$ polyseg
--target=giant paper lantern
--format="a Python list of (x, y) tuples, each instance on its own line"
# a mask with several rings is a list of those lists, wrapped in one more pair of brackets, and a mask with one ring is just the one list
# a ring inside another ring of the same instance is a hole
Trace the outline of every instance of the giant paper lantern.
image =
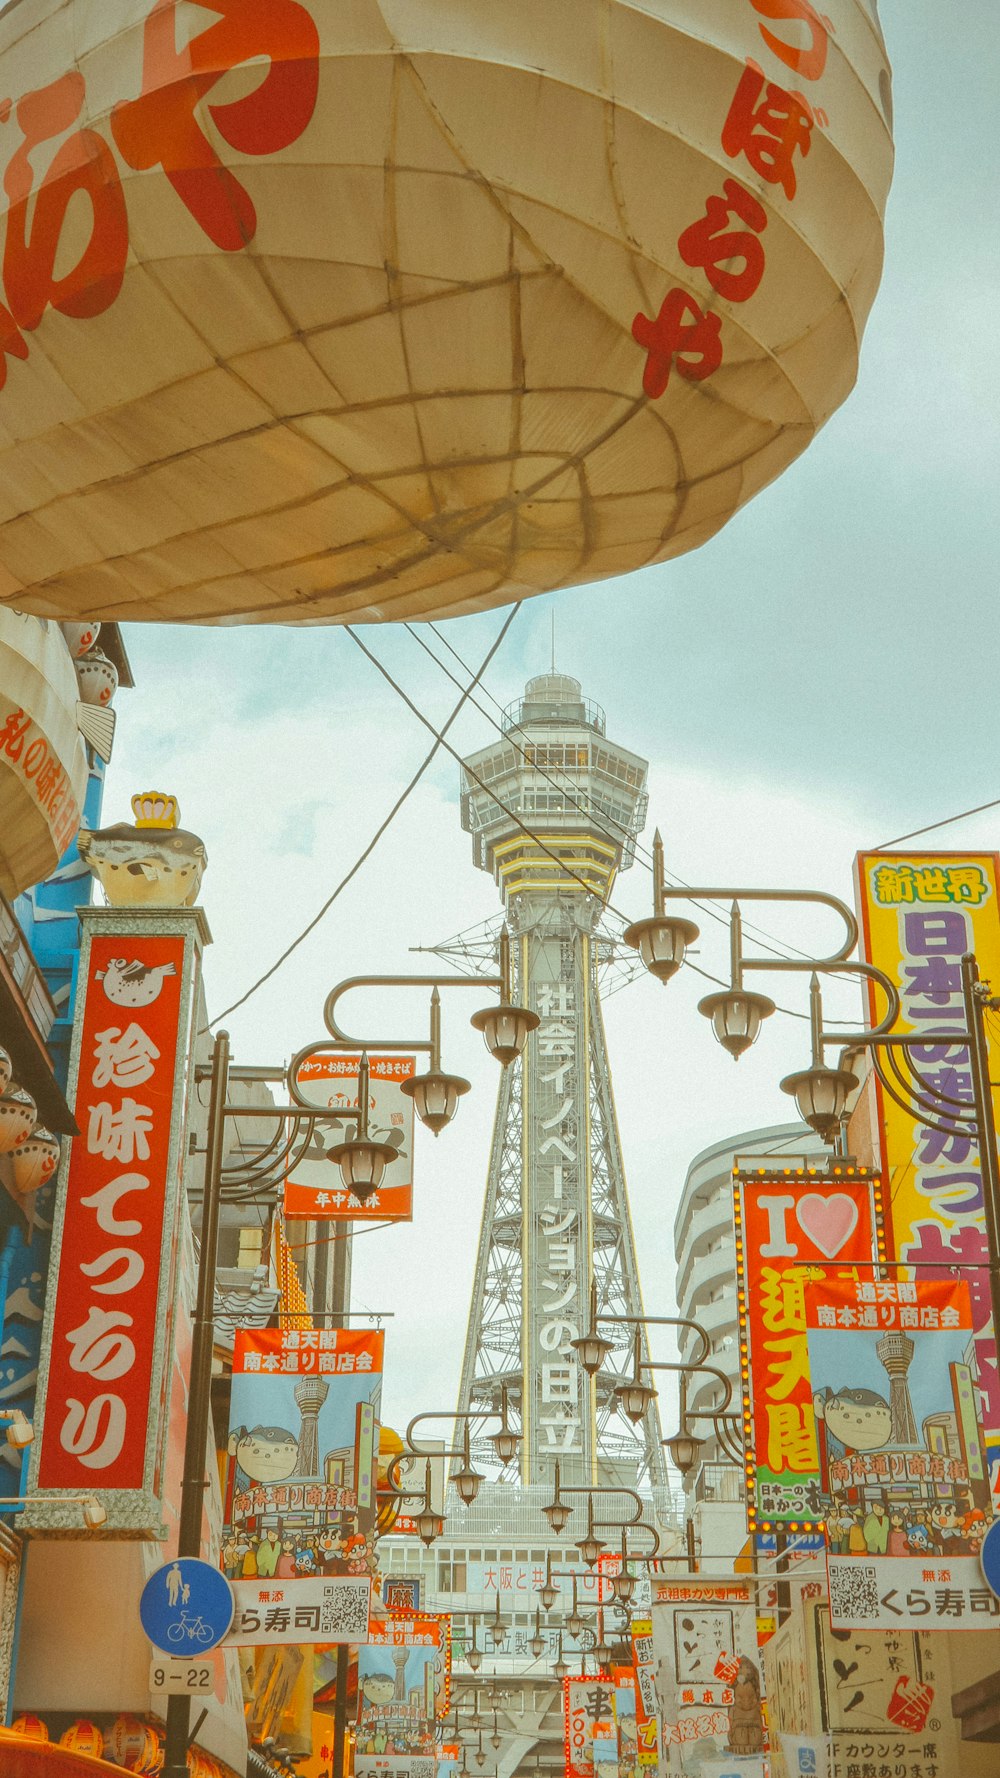
[(67, 621), (130, 619), (303, 622), (437, 616), (468, 611), (659, 562), (701, 544), (798, 455), (851, 389), (882, 260), (882, 219), (891, 170), (889, 73), (874, 0), (378, 0), (101, 0), (23, 0), (0, 15), (1, 89), (14, 103), (0, 142), (7, 207), (0, 334), (6, 378), (0, 397), (0, 600)]

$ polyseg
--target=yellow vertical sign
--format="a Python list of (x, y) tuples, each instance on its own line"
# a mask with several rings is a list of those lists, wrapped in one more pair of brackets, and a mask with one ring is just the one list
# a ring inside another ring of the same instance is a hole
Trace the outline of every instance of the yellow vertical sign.
[[(975, 1331), (975, 1350), (986, 1433), (995, 1477), (1000, 1477), (1000, 1383), (992, 1334), (982, 1180), (977, 1146), (963, 1126), (951, 1123), (949, 1101), (970, 1105), (973, 1095), (968, 1050), (949, 1035), (966, 1029), (961, 980), (961, 957), (974, 951), (982, 978), (1000, 992), (1000, 858), (994, 853), (879, 852), (857, 855), (856, 879), (864, 956), (896, 984), (902, 1005), (896, 1030), (924, 1040), (912, 1057), (938, 1108), (927, 1116), (900, 1104), (879, 1081), (877, 1087), (888, 1245), (895, 1259), (912, 1262), (920, 1279), (951, 1276), (957, 1266), (970, 1285)], [(988, 1028), (992, 1080), (1000, 1080), (1000, 1021), (994, 1016)], [(902, 1099), (908, 1096), (890, 1071), (889, 1080)], [(890, 1069), (886, 1050), (881, 1051), (883, 1068)]]

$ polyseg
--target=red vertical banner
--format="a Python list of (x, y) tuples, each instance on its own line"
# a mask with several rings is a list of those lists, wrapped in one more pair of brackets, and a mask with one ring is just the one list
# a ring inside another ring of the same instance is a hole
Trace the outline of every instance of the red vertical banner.
[(814, 1168), (739, 1172), (735, 1178), (735, 1225), (748, 1517), (751, 1530), (784, 1525), (799, 1529), (822, 1519), (819, 1497), (819, 1455), (808, 1357), (806, 1295), (809, 1288), (829, 1278), (851, 1276), (855, 1266), (870, 1280), (881, 1238), (874, 1177), (864, 1168), (834, 1166), (829, 1174)]
[[(32, 1458), (31, 1490), (100, 1491), (113, 1529), (116, 1522), (152, 1536), (160, 1523), (163, 1456), (183, 1143), (183, 1092), (200, 920), (197, 910), (171, 910), (156, 914), (97, 909), (85, 912), (70, 1091), (80, 1135), (72, 1140), (58, 1195), (38, 1391), (44, 1408)], [(33, 1523), (49, 1524), (52, 1502), (36, 1501), (30, 1510)], [(145, 1506), (108, 1497), (144, 1494)]]

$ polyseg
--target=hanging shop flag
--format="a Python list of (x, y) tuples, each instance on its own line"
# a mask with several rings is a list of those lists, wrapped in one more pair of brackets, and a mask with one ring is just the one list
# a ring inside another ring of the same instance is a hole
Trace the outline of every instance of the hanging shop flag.
[(359, 1649), (357, 1754), (364, 1756), (384, 1756), (408, 1759), (416, 1757), (434, 1758), (439, 1695), (446, 1695), (446, 1624), (436, 1615), (424, 1615), (418, 1618), (373, 1622), (370, 1629), (371, 1640)]
[[(285, 1216), (289, 1219), (331, 1221), (403, 1221), (412, 1219), (414, 1101), (400, 1090), (402, 1082), (416, 1075), (414, 1056), (376, 1055), (370, 1057), (369, 1131), (372, 1137), (396, 1148), (396, 1159), (387, 1166), (382, 1185), (362, 1203), (342, 1185), (339, 1167), (330, 1160), (328, 1151), (356, 1134), (357, 1120), (332, 1117), (317, 1123), (309, 1146), (286, 1180), (284, 1200)], [(330, 1112), (357, 1108), (360, 1055), (319, 1050), (299, 1060), (295, 1073), (295, 1093), (298, 1101)]]
[[(82, 909), (83, 937), (68, 1091), (80, 1133), (67, 1147), (58, 1187), (28, 1492), (63, 1490), (79, 1495), (99, 1490), (110, 1528), (150, 1537), (160, 1535), (169, 1373), (172, 1361), (184, 1123), (185, 1070), (204, 923), (198, 910), (123, 911)], [(66, 1513), (55, 1498), (31, 1501), (21, 1523), (37, 1528), (64, 1524)], [(72, 1524), (79, 1523), (79, 1508), (69, 1510)]]
[(282, 1581), (293, 1587), (317, 1577), (370, 1576), (375, 1570), (375, 1445), (380, 1406), (384, 1335), (373, 1330), (238, 1329), (235, 1336), (225, 1491), (222, 1565), (230, 1580)]
[(563, 1679), (565, 1778), (595, 1778), (595, 1768), (600, 1770), (602, 1753), (617, 1759), (617, 1734), (614, 1718), (614, 1692), (603, 1675), (593, 1676), (570, 1676)]
[(972, 1609), (972, 1595), (984, 1591), (979, 1552), (992, 1512), (971, 1367), (973, 1321), (966, 1283), (845, 1280), (828, 1280), (806, 1294), (808, 1353), (820, 1452), (820, 1504), (827, 1523), (831, 1621), (835, 1627), (981, 1629), (983, 1616)]
[(429, 1613), (412, 1610), (386, 1613), (380, 1602), (374, 1600), (367, 1641), (372, 1648), (389, 1649), (431, 1647), (435, 1648), (435, 1715), (440, 1721), (446, 1717), (450, 1707), (453, 1622), (451, 1613)]
[(662, 1771), (676, 1775), (690, 1770), (685, 1758), (693, 1743), (699, 1743), (704, 1759), (735, 1753), (750, 1760), (765, 1749), (754, 1601), (747, 1584), (675, 1583), (654, 1580), (651, 1619), (655, 1681), (661, 1728)]
[[(856, 876), (864, 956), (895, 982), (902, 1007), (895, 1031), (939, 1038), (914, 1052), (914, 1062), (931, 1088), (968, 1105), (973, 1101), (969, 1049), (948, 1040), (948, 1033), (966, 1028), (961, 976), (962, 955), (974, 951), (982, 977), (1000, 985), (1000, 860), (996, 853), (895, 853), (858, 854)], [(1000, 1494), (1000, 1382), (992, 1326), (979, 1147), (963, 1129), (949, 1129), (946, 1100), (936, 1129), (899, 1103), (876, 1082), (879, 1131), (885, 1168), (888, 1246), (892, 1257), (919, 1265), (921, 1278), (948, 1277), (956, 1266), (963, 1269), (972, 1295), (981, 1415), (996, 1491)], [(992, 1079), (1000, 1079), (1000, 1038), (987, 1027)], [(871, 1011), (876, 1011), (876, 990), (869, 988)], [(878, 1014), (884, 1013), (884, 998), (878, 994)]]
[(829, 1174), (810, 1167), (783, 1171), (739, 1171), (734, 1174), (736, 1248), (748, 1520), (751, 1528), (785, 1525), (797, 1531), (822, 1519), (818, 1496), (819, 1458), (808, 1366), (805, 1312), (806, 1290), (856, 1263), (871, 1277), (878, 1230), (875, 1179), (866, 1169), (835, 1166)]

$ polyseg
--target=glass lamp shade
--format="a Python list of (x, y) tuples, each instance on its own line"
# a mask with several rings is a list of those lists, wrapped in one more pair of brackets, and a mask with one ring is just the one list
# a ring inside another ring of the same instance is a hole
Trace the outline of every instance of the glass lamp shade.
[(626, 1604), (632, 1599), (635, 1589), (635, 1577), (624, 1570), (617, 1575), (612, 1577), (612, 1593), (614, 1598)]
[(847, 1070), (818, 1065), (782, 1079), (781, 1089), (794, 1096), (801, 1118), (827, 1142), (832, 1142), (836, 1135), (851, 1092), (858, 1084), (858, 1076)]
[(464, 1463), (462, 1468), (454, 1473), (451, 1479), (463, 1504), (467, 1506), (471, 1505), (477, 1497), (483, 1476)]
[(622, 935), (624, 942), (637, 950), (646, 969), (664, 984), (679, 970), (683, 963), (687, 946), (695, 941), (699, 935), (699, 928), (690, 920), (673, 916), (654, 916), (629, 925)]
[[(565, 1527), (573, 1509), (562, 1500), (555, 1500), (541, 1509), (548, 1520), (554, 1534), (558, 1536)], [(545, 1600), (545, 1593), (543, 1589), (542, 1595), (544, 1604)], [(550, 1609), (551, 1605), (546, 1602), (546, 1609)]]
[(398, 1151), (391, 1145), (358, 1136), (326, 1150), (328, 1159), (339, 1165), (344, 1186), (361, 1202), (366, 1201), (381, 1185), (386, 1166), (398, 1158)]
[(502, 1464), (508, 1464), (517, 1454), (520, 1443), (520, 1434), (509, 1428), (502, 1427), (498, 1431), (490, 1435), (498, 1460)]
[(96, 1497), (90, 1497), (83, 1502), (83, 1518), (85, 1526), (90, 1530), (100, 1529), (107, 1521), (107, 1511)]
[(679, 1430), (676, 1434), (662, 1443), (668, 1452), (674, 1465), (682, 1476), (687, 1475), (697, 1462), (705, 1441), (695, 1437), (683, 1430)]
[(31, 1422), (20, 1409), (13, 1409), (10, 1422), (6, 1429), (6, 1442), (15, 1449), (20, 1450), (30, 1445), (33, 1439), (33, 1427)]
[(637, 1378), (632, 1378), (619, 1385), (614, 1392), (621, 1409), (634, 1424), (639, 1424), (657, 1393), (654, 1387)]
[(600, 1669), (607, 1670), (610, 1662), (611, 1654), (611, 1649), (609, 1644), (605, 1641), (599, 1641), (595, 1646), (593, 1652), (596, 1660)]
[(612, 1350), (612, 1343), (601, 1334), (596, 1328), (592, 1328), (583, 1335), (569, 1342), (578, 1354), (580, 1362), (588, 1375), (593, 1376), (602, 1368)]
[(468, 1651), (467, 1658), (468, 1664), (471, 1670), (475, 1672), (480, 1668), (482, 1660), (482, 1654), (478, 1647), (473, 1647)]
[(558, 1595), (558, 1591), (554, 1584), (548, 1582), (538, 1589), (540, 1595), (542, 1606), (547, 1612), (551, 1611), (556, 1602)]
[(564, 1659), (560, 1658), (553, 1664), (553, 1674), (558, 1680), (562, 1680), (568, 1675), (569, 1671), (568, 1665)]
[(436, 1135), (451, 1122), (455, 1115), (460, 1097), (470, 1091), (470, 1083), (462, 1077), (453, 1076), (440, 1070), (431, 1070), (426, 1074), (406, 1079), (400, 1083), (400, 1090), (413, 1100), (415, 1113), (422, 1122)]
[(425, 1507), (416, 1517), (415, 1521), (420, 1539), (428, 1547), (442, 1534), (444, 1527), (444, 1520), (442, 1516), (432, 1511), (429, 1507)]
[(704, 997), (698, 1004), (698, 1010), (711, 1021), (715, 1037), (736, 1061), (756, 1040), (763, 1020), (775, 1012), (775, 1003), (766, 996), (740, 988), (733, 988)]
[(575, 1608), (566, 1618), (566, 1628), (573, 1640), (578, 1640), (586, 1626), (586, 1621)]
[(474, 1757), (476, 1765), (481, 1768), (486, 1762), (486, 1757), (485, 1753), (482, 1749), (478, 1749)]
[(522, 1053), (528, 1036), (540, 1024), (539, 1016), (528, 1009), (511, 1003), (500, 1002), (472, 1015), (471, 1025), (482, 1034), (490, 1054), (505, 1067), (514, 1061)]
[(592, 1535), (589, 1535), (577, 1541), (576, 1546), (580, 1551), (582, 1561), (591, 1569), (595, 1566), (602, 1550), (606, 1547), (605, 1543)]
[(545, 1647), (545, 1639), (539, 1634), (535, 1634), (531, 1640), (529, 1646), (534, 1657), (539, 1658), (543, 1654)]

